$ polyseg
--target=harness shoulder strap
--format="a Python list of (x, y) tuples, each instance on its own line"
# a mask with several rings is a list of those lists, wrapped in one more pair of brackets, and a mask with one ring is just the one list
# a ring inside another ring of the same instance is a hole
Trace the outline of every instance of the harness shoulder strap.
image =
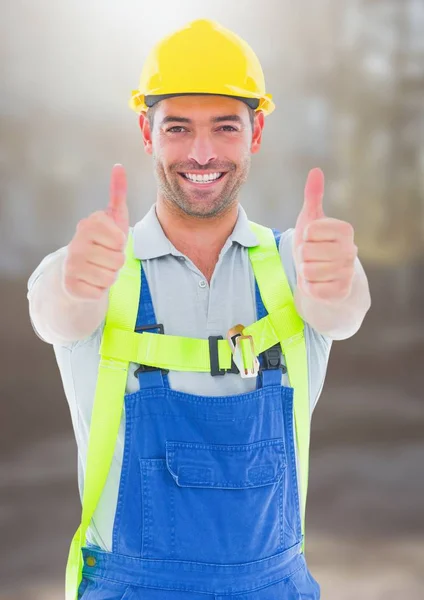
[(310, 424), (310, 412), (307, 356), (303, 322), (300, 318), (296, 310), (292, 293), (281, 261), (272, 230), (250, 221), (250, 226), (261, 244), (248, 249), (251, 262), (263, 302), (270, 317), (283, 306), (285, 322), (283, 328), (287, 334), (281, 340), (282, 351), (285, 357), (290, 384), (294, 389), (294, 414), (300, 474), (300, 493), (302, 501), (302, 533), (305, 534), (305, 519), (309, 466)]
[[(115, 446), (122, 414), (129, 362), (101, 354), (89, 436), (82, 506), (82, 514), (81, 523), (72, 540), (66, 570), (66, 600), (76, 600), (79, 586), (82, 576), (82, 547), (85, 543), (86, 533), (105, 485), (114, 454)], [(136, 322), (140, 291), (140, 270), (139, 261), (134, 258), (132, 234), (129, 234), (126, 252), (126, 262), (109, 294), (109, 306), (103, 333), (106, 338), (113, 329), (118, 328), (132, 333)]]

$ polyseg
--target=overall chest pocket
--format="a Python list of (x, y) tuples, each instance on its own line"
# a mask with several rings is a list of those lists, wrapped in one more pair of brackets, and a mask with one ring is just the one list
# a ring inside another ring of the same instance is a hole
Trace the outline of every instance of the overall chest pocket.
[(226, 445), (176, 441), (166, 441), (165, 459), (141, 459), (142, 493), (142, 555), (146, 558), (162, 558), (222, 563), (245, 562), (269, 556), (281, 550), (283, 541), (283, 488), (285, 480), (286, 464), (284, 439), (278, 438), (248, 444)]

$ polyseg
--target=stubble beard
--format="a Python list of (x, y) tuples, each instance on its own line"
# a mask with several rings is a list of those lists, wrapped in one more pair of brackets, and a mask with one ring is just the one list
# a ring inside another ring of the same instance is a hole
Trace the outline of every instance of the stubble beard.
[(195, 190), (191, 193), (183, 187), (184, 183), (178, 172), (189, 172), (190, 168), (180, 164), (170, 165), (166, 171), (164, 165), (157, 156), (153, 154), (155, 176), (160, 194), (164, 201), (172, 208), (189, 216), (206, 219), (215, 217), (226, 212), (237, 202), (240, 189), (247, 179), (250, 169), (251, 158), (248, 154), (238, 166), (233, 163), (221, 163), (215, 171), (228, 171), (222, 189), (218, 192), (213, 189)]

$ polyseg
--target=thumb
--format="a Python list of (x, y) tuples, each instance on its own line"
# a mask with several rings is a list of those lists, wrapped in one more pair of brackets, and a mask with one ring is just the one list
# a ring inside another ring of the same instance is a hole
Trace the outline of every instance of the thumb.
[(115, 164), (111, 171), (110, 190), (110, 200), (106, 212), (114, 221), (119, 228), (126, 234), (128, 233), (129, 225), (129, 216), (126, 198), (127, 194), (127, 183), (125, 170), (123, 166), (119, 164)]
[(295, 246), (296, 248), (303, 242), (305, 230), (308, 224), (325, 216), (323, 209), (324, 181), (324, 175), (321, 169), (315, 168), (309, 172), (305, 186), (304, 195), (304, 203), (296, 223), (295, 234)]

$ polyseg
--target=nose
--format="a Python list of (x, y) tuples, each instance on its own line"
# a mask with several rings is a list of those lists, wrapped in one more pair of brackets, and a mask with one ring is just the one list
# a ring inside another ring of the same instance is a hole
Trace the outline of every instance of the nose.
[(208, 134), (198, 133), (194, 138), (190, 150), (188, 158), (196, 162), (200, 165), (206, 165), (212, 161), (217, 160), (217, 153), (213, 146), (212, 140)]

